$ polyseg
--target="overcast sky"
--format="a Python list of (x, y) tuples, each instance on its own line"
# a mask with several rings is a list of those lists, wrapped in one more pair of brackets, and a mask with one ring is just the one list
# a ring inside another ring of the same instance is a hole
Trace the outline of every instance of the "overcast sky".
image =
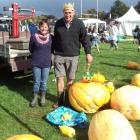
[[(77, 13), (80, 14), (81, 10), (81, 1), (82, 1), (82, 12), (86, 11), (88, 9), (95, 8), (95, 9), (97, 8), (97, 4), (96, 2), (98, 1), (98, 7), (99, 11), (103, 11), (103, 10), (107, 12), (110, 11), (110, 8), (113, 4), (115, 0), (5, 0), (0, 0), (0, 10), (1, 12), (4, 6), (8, 6), (11, 7), (11, 3), (16, 2), (23, 8), (35, 8), (36, 11), (41, 11), (47, 13), (45, 14), (49, 14), (54, 15), (58, 17), (62, 16), (62, 8), (64, 3), (67, 2), (73, 2), (75, 4), (75, 8)], [(122, 0), (126, 5), (131, 6), (131, 5), (134, 6), (138, 3), (139, 0)]]

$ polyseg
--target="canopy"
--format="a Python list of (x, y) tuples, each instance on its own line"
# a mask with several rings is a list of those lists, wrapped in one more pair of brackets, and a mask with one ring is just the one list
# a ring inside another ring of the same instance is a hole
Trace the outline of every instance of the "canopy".
[(119, 31), (120, 34), (127, 35), (132, 35), (132, 30), (135, 29), (136, 25), (139, 25), (140, 27), (140, 14), (137, 13), (137, 12), (133, 7), (132, 5), (129, 10), (121, 17), (117, 19), (114, 19), (119, 22), (120, 22)]
[(105, 28), (106, 26), (106, 22), (99, 19), (90, 18), (90, 19), (83, 20), (83, 21), (85, 25), (86, 26), (96, 24), (104, 24)]

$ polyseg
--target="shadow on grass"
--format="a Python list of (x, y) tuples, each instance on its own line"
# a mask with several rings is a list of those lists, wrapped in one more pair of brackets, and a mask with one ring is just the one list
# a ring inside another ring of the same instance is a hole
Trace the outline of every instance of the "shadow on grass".
[[(11, 72), (10, 68), (8, 67), (6, 67), (0, 70), (0, 85), (6, 85), (9, 90), (14, 91), (17, 93), (18, 93), (26, 99), (26, 100), (31, 101), (32, 95), (33, 79), (32, 74), (31, 72), (27, 73), (22, 72), (24, 71), (16, 72)], [(56, 96), (52, 95), (51, 93), (47, 93), (46, 96), (48, 97), (46, 97), (47, 99), (52, 101), (52, 102), (56, 101)]]
[(119, 67), (132, 71), (132, 70), (135, 71), (139, 71), (140, 69), (131, 69), (127, 68), (127, 66), (118, 65), (110, 63), (106, 63), (102, 62), (100, 63), (103, 64), (114, 67)]
[(13, 113), (8, 110), (7, 108), (0, 104), (0, 107), (8, 114), (15, 120), (17, 121), (15, 122), (17, 122), (22, 126), (28, 130), (28, 131), (37, 136), (43, 139), (44, 140), (46, 139), (44, 138), (42, 138), (42, 136), (37, 132), (28, 126), (29, 125), (25, 123)]
[(110, 63), (106, 63), (102, 62), (100, 63), (103, 64), (114, 67), (121, 67), (126, 69), (126, 66), (118, 65)]
[(75, 128), (76, 132), (76, 140), (88, 140), (88, 128), (85, 129)]
[(14, 72), (12, 73), (9, 67), (5, 67), (7, 68), (3, 68), (0, 73), (0, 85), (4, 85), (8, 87), (7, 88), (18, 93), (22, 96), (28, 100), (30, 100), (31, 94), (32, 85), (31, 81), (32, 77), (31, 73), (27, 74), (23, 74), (25, 73), (22, 71), (18, 72)]

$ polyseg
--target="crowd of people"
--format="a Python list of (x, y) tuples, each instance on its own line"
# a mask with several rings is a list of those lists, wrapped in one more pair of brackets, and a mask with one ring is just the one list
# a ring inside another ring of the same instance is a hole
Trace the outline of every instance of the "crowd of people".
[(110, 43), (110, 48), (112, 49), (116, 49), (118, 48), (118, 44), (117, 46), (119, 32), (118, 30), (117, 23), (115, 21), (111, 21), (108, 25), (106, 29), (104, 28), (100, 28), (102, 29), (101, 31), (99, 26), (98, 28), (98, 32), (97, 29), (96, 25), (90, 26), (88, 26), (86, 27), (89, 38), (92, 44), (93, 47), (94, 45), (97, 49), (98, 53), (100, 53), (100, 43)]

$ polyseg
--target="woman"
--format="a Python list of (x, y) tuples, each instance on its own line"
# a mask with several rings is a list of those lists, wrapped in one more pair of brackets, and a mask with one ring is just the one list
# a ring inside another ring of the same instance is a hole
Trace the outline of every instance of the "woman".
[(52, 39), (50, 34), (49, 33), (49, 27), (47, 22), (48, 21), (43, 19), (39, 24), (39, 31), (33, 35), (31, 36), (29, 46), (29, 51), (31, 52), (32, 56), (32, 66), (34, 82), (33, 87), (33, 94), (34, 96), (32, 101), (30, 105), (31, 105), (31, 107), (37, 106), (36, 105), (38, 101), (38, 96), (40, 91), (41, 93), (41, 100), (40, 102), (43, 107), (45, 104), (45, 97), (47, 89), (47, 82), (51, 65), (51, 51)]

